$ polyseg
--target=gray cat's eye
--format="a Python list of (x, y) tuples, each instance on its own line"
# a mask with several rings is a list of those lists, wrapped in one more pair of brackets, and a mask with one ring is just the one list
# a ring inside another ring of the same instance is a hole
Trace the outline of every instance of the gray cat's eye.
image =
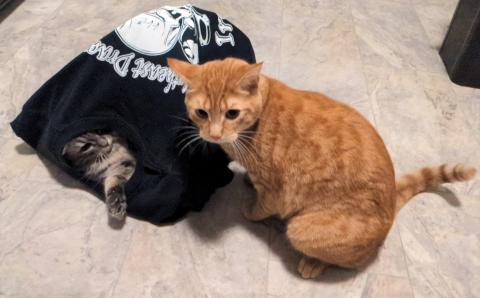
[(239, 116), (240, 112), (240, 110), (236, 109), (232, 109), (228, 110), (225, 114), (225, 117), (228, 119), (232, 120), (237, 118)]
[(200, 118), (203, 119), (207, 119), (208, 117), (208, 112), (204, 111), (206, 110), (200, 109), (196, 109), (198, 110), (195, 110), (196, 115)]
[(87, 143), (83, 145), (80, 149), (81, 152), (84, 152), (91, 148), (92, 144), (88, 143)]

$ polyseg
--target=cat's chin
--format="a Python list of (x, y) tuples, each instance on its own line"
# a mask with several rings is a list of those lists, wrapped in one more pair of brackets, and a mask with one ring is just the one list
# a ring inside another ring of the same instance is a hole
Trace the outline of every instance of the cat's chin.
[(237, 137), (233, 137), (218, 139), (216, 140), (205, 136), (201, 136), (202, 140), (203, 140), (210, 143), (221, 145), (230, 144), (234, 143), (237, 139)]
[(233, 141), (222, 139), (224, 140), (215, 140), (207, 138), (203, 138), (204, 141), (215, 144), (222, 145), (229, 144), (233, 143)]

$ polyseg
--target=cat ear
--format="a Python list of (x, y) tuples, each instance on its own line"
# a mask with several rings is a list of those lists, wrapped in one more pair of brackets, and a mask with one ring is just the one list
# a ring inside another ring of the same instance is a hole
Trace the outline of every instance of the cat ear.
[(188, 85), (186, 86), (191, 86), (193, 80), (198, 74), (199, 70), (199, 66), (197, 65), (182, 61), (177, 59), (171, 58), (167, 58), (167, 63), (170, 68)]
[(238, 82), (238, 86), (241, 91), (248, 92), (249, 95), (254, 94), (257, 90), (260, 77), (260, 72), (263, 65), (263, 61), (259, 63), (255, 64), (250, 64), (245, 67), (245, 70)]

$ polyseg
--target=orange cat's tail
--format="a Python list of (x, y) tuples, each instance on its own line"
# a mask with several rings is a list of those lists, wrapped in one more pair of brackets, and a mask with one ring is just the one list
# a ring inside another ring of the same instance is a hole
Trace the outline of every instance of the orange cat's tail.
[(397, 192), (396, 197), (396, 213), (415, 195), (430, 187), (434, 187), (446, 182), (465, 181), (469, 180), (475, 176), (476, 172), (475, 168), (466, 166), (461, 164), (454, 165), (444, 165), (446, 164), (440, 166), (423, 168), (412, 173), (404, 175), (400, 179), (396, 181), (396, 188)]

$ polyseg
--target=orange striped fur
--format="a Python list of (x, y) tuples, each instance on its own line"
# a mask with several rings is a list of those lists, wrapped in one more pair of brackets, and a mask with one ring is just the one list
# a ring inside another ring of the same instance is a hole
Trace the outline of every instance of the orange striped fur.
[(305, 278), (315, 278), (330, 264), (354, 269), (364, 264), (375, 255), (388, 233), (398, 210), (416, 193), (445, 182), (470, 180), (475, 174), (475, 169), (460, 165), (426, 168), (402, 177), (396, 183), (392, 162), (381, 138), (367, 120), (352, 108), (318, 93), (293, 89), (278, 81), (260, 74), (261, 64), (250, 65), (240, 60), (230, 58), (220, 61), (214, 61), (198, 66), (175, 60), (169, 60), (169, 65), (188, 85), (185, 101), (189, 118), (198, 126), (199, 134), (204, 140), (219, 143), (226, 152), (245, 167), (257, 193), (257, 199), (245, 208), (244, 213), (247, 219), (256, 221), (275, 216), (288, 221), (287, 236), (294, 249), (304, 254), (298, 265), (298, 272)]
[(441, 185), (439, 184), (460, 181), (466, 181), (471, 179), (475, 176), (476, 172), (474, 168), (459, 164), (454, 166), (445, 164), (440, 166), (423, 168), (414, 172), (403, 176), (396, 181), (396, 213), (415, 195), (429, 188)]

